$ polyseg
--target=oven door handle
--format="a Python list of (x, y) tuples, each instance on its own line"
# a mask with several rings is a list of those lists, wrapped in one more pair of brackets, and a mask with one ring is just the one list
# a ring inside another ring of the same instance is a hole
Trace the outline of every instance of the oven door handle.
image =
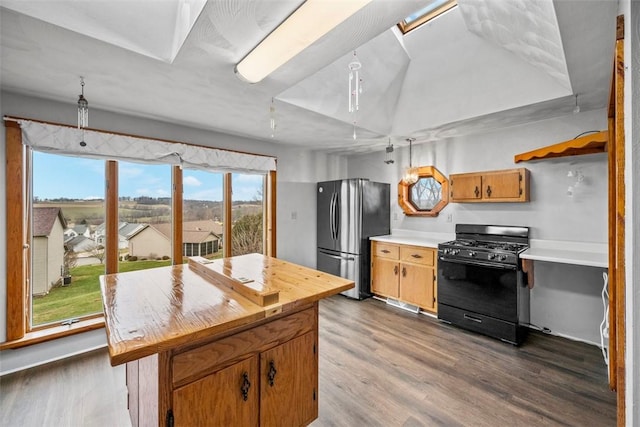
[(457, 264), (466, 265), (470, 265), (502, 269), (507, 270), (517, 270), (518, 267), (514, 265), (485, 262), (473, 260), (456, 260), (445, 258), (440, 255), (439, 261), (452, 263)]

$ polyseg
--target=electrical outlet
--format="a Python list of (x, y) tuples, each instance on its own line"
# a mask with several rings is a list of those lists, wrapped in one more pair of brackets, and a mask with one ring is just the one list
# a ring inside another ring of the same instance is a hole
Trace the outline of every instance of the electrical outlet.
[(446, 218), (446, 222), (447, 222), (451, 223), (453, 219), (453, 215), (450, 213), (448, 214), (447, 214)]

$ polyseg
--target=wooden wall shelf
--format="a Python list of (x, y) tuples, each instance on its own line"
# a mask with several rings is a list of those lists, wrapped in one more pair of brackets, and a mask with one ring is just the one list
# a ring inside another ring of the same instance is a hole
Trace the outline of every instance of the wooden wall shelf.
[(517, 163), (524, 161), (537, 160), (551, 158), (608, 152), (606, 147), (608, 140), (608, 131), (602, 131), (600, 132), (586, 135), (578, 138), (555, 144), (528, 152), (515, 155), (514, 162)]

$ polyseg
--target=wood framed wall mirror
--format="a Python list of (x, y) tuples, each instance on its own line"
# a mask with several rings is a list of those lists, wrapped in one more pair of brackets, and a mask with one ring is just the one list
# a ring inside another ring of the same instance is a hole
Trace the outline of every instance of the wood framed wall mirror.
[(414, 184), (410, 184), (400, 181), (398, 185), (398, 203), (406, 215), (413, 216), (424, 216), (435, 217), (448, 204), (449, 186), (448, 179), (437, 169), (433, 166), (423, 166), (418, 168), (418, 179)]

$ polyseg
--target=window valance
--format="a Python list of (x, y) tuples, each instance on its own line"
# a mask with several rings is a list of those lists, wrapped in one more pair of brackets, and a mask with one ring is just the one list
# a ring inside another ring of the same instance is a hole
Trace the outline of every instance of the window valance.
[(77, 155), (84, 157), (129, 161), (143, 163), (168, 164), (179, 165), (190, 168), (222, 171), (226, 172), (263, 173), (276, 170), (276, 158), (272, 157), (193, 145), (177, 142), (169, 142), (134, 136), (130, 136), (94, 130), (81, 130), (71, 127), (20, 119), (16, 120), (21, 126), (23, 143), (36, 150), (58, 154)]

